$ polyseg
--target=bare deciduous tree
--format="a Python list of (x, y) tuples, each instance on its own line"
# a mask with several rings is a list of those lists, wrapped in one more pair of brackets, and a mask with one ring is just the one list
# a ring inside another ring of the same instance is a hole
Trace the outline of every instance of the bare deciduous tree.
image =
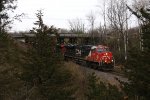
[(85, 26), (81, 19), (77, 18), (77, 19), (70, 21), (69, 20), (69, 24), (71, 32), (79, 34), (81, 34), (85, 32)]
[[(142, 36), (142, 32), (141, 27), (144, 21), (144, 20), (141, 16), (140, 10), (142, 9), (140, 8), (144, 8), (148, 6), (149, 6), (149, 0), (134, 0), (132, 8), (134, 11), (131, 11), (130, 7), (128, 6), (127, 6), (130, 11), (135, 15), (137, 16), (137, 17), (139, 28), (139, 34), (140, 32), (139, 36), (140, 44), (139, 43), (140, 47), (140, 50), (144, 51), (143, 50), (143, 42), (142, 44), (143, 41)], [(137, 15), (137, 14), (138, 14), (139, 15)]]
[(95, 25), (94, 27), (95, 23), (96, 17), (92, 11), (87, 15), (87, 19), (90, 25), (91, 29), (90, 29), (92, 36), (92, 41), (94, 45), (95, 43), (94, 36), (94, 32), (93, 32)]
[(121, 48), (121, 44), (120, 43), (121, 39), (123, 39), (124, 47), (124, 51), (125, 61), (127, 58), (127, 39), (128, 41), (127, 36), (128, 24), (128, 20), (130, 17), (130, 15), (128, 13), (127, 6), (126, 8), (127, 0), (110, 0), (110, 3), (109, 3), (107, 16), (110, 23), (110, 25), (112, 28), (113, 29), (118, 33), (118, 44), (119, 42), (118, 47), (120, 52)]

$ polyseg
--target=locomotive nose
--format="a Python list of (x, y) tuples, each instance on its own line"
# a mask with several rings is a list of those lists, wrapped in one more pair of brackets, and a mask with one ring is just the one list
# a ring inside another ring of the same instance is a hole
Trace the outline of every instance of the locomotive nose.
[(107, 55), (105, 58), (104, 56), (104, 61), (105, 63), (109, 63), (110, 61), (110, 59)]
[(109, 52), (105, 52), (103, 55), (103, 62), (106, 63), (112, 63), (113, 61), (112, 54)]

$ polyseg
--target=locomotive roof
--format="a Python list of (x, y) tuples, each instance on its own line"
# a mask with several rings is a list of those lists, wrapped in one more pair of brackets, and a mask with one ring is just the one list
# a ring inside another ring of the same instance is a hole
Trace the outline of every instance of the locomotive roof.
[(91, 49), (96, 49), (98, 47), (96, 46), (92, 46)]
[(108, 47), (103, 45), (99, 45), (97, 46), (92, 46), (91, 49), (100, 48), (108, 48)]
[(96, 46), (99, 48), (109, 48), (107, 46), (101, 45)]

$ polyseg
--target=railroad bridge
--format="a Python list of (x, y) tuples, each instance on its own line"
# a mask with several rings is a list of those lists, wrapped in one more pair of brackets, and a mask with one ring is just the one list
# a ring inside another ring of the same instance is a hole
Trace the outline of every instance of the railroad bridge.
[[(87, 33), (82, 34), (68, 33), (59, 33), (59, 35), (57, 36), (54, 34), (49, 34), (49, 36), (53, 38), (58, 43), (65, 43), (63, 42), (67, 43), (71, 43), (73, 44), (77, 43), (77, 44), (81, 43), (84, 44), (82, 43), (90, 44), (91, 38), (91, 34), (87, 34)], [(16, 40), (27, 43), (32, 43), (33, 40), (35, 36), (35, 34), (31, 34), (27, 33), (29, 34), (9, 34), (10, 36)], [(100, 39), (100, 36), (95, 36), (94, 39)]]

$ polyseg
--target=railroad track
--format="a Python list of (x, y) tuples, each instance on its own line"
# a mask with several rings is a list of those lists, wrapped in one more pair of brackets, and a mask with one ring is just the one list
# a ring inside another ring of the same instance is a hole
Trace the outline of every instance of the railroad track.
[(118, 72), (114, 70), (110, 72), (109, 73), (119, 76), (125, 77), (126, 76), (122, 73)]
[(81, 68), (79, 69), (85, 73), (83, 74), (87, 74), (88, 75), (92, 73), (95, 73), (96, 76), (99, 77), (102, 82), (106, 82), (107, 84), (107, 82), (113, 85), (119, 85), (121, 81), (122, 82), (128, 82), (128, 80), (123, 74), (116, 71), (115, 70), (111, 71), (97, 70), (99, 69), (92, 68), (92, 65), (91, 67), (87, 67), (86, 64), (82, 63), (76, 63), (76, 61), (70, 61), (68, 62), (73, 62), (74, 64), (78, 66), (78, 68)]
[(103, 70), (95, 68), (92, 66), (87, 66), (86, 61), (85, 60), (81, 60), (81, 59), (77, 61), (76, 60), (72, 60), (72, 62), (77, 64), (83, 67), (84, 67), (95, 70), (106, 73), (108, 73), (119, 76), (124, 77), (125, 77), (123, 73), (119, 72), (114, 69), (115, 70)]

